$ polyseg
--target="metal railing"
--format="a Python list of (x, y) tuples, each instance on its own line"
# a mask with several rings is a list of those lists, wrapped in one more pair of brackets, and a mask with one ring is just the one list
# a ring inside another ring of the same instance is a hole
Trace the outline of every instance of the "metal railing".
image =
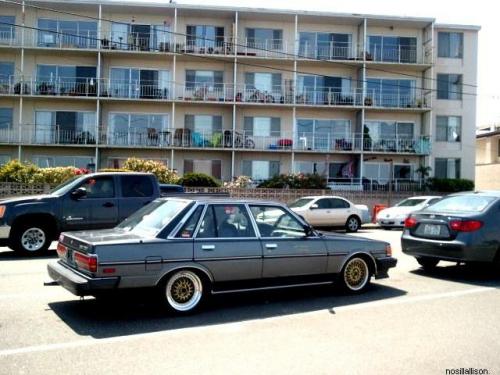
[(427, 155), (431, 154), (431, 144), (429, 136), (420, 136), (415, 138), (399, 137), (394, 138), (374, 139), (369, 138), (365, 135), (363, 142), (363, 150), (368, 152), (399, 153), (405, 153)]
[(310, 43), (306, 42), (300, 44), (297, 52), (298, 58), (320, 59), (327, 60), (346, 60), (358, 58), (358, 46), (351, 43), (342, 43), (330, 41), (331, 42), (326, 42)]
[(57, 144), (64, 145), (95, 145), (96, 141), (95, 132), (93, 127), (87, 130), (70, 130), (61, 125), (56, 125), (49, 128), (35, 125), (33, 124), (23, 124), (16, 128), (10, 129), (0, 129), (0, 143), (9, 144), (40, 145), (53, 145)]
[(208, 55), (234, 55), (236, 51), (234, 43), (234, 39), (229, 37), (219, 38), (215, 40), (196, 39), (195, 37), (191, 38), (186, 38), (182, 43), (176, 42), (175, 45), (175, 53), (186, 53)]
[(21, 36), (20, 35), (19, 30), (15, 30), (17, 29), (13, 27), (9, 30), (5, 31), (0, 31), (0, 46), (21, 46), (22, 44)]
[(367, 90), (365, 94), (364, 105), (368, 107), (398, 108), (429, 108), (430, 100), (426, 100), (430, 93), (419, 90), (414, 90), (410, 93), (388, 92), (382, 92), (379, 90)]
[(246, 38), (236, 39), (236, 54), (242, 56), (250, 56), (271, 58), (292, 59), (294, 58), (295, 51), (294, 44), (281, 39), (268, 39)]
[(126, 33), (110, 32), (105, 33), (100, 42), (100, 48), (107, 50), (136, 51), (167, 52), (174, 52), (174, 46), (172, 34), (165, 31), (163, 32), (153, 32), (148, 35), (143, 33), (131, 32)]
[(339, 106), (358, 106), (362, 105), (362, 99), (363, 95), (361, 90), (354, 90), (347, 92), (344, 91), (340, 88), (336, 88), (328, 87), (312, 89), (306, 87), (302, 87), (298, 91), (295, 97), (295, 103), (301, 105), (316, 105)]
[(201, 84), (197, 83), (187, 83), (183, 85), (175, 85), (175, 93), (177, 100), (188, 101), (205, 101), (212, 102), (216, 101), (221, 102), (230, 101), (234, 101), (234, 84), (226, 83)]
[(108, 79), (104, 78), (99, 80), (99, 96), (102, 97), (123, 98), (146, 99), (171, 99), (172, 87), (171, 82), (161, 81), (143, 81), (137, 80), (133, 81)]

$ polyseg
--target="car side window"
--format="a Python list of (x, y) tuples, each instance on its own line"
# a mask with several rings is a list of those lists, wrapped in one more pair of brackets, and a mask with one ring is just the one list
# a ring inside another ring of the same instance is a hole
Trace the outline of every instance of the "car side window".
[(209, 205), (201, 222), (197, 238), (229, 238), (256, 237), (252, 225), (245, 206), (237, 204), (212, 204), (214, 205)]
[(349, 203), (342, 199), (334, 198), (330, 200), (332, 201), (331, 202), (332, 208), (337, 209), (341, 209), (348, 208), (350, 207)]
[(150, 178), (146, 176), (136, 175), (131, 175), (127, 176), (121, 176), (122, 186), (122, 193), (123, 197), (151, 197), (153, 194), (153, 187), (152, 182)]
[(113, 198), (115, 195), (115, 186), (113, 177), (109, 176), (105, 176), (101, 177), (94, 177), (88, 179), (80, 186), (86, 188), (86, 194), (85, 198), (89, 199), (96, 198)]
[(318, 205), (318, 209), (328, 209), (332, 208), (331, 204), (331, 200), (327, 198), (322, 198), (324, 199), (320, 199), (314, 203)]
[(441, 199), (442, 198), (432, 198), (434, 199), (430, 199), (427, 203), (427, 206), (429, 206), (435, 203)]
[(176, 238), (192, 238), (198, 222), (202, 213), (204, 206), (200, 206), (196, 208), (196, 209), (182, 227), (176, 234)]
[(306, 233), (303, 224), (291, 214), (281, 207), (276, 206), (258, 205), (251, 205), (250, 208), (252, 214), (257, 224), (261, 237), (270, 237), (293, 238), (305, 237)]

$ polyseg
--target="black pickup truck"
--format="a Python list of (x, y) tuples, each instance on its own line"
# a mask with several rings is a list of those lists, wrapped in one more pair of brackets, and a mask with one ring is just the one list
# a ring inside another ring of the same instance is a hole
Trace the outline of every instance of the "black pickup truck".
[(7, 246), (23, 255), (36, 255), (44, 253), (48, 248), (52, 240), (57, 239), (60, 233), (65, 231), (112, 228), (131, 214), (161, 195), (159, 185), (154, 175), (146, 173), (117, 173), (97, 173), (78, 176), (60, 185), (49, 194), (0, 200), (0, 246)]

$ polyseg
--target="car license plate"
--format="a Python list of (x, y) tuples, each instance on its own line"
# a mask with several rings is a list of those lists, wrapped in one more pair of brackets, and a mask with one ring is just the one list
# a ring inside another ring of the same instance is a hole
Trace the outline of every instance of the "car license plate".
[(440, 229), (441, 229), (439, 225), (431, 224), (425, 224), (424, 227), (424, 234), (429, 235), (437, 236), (440, 235)]

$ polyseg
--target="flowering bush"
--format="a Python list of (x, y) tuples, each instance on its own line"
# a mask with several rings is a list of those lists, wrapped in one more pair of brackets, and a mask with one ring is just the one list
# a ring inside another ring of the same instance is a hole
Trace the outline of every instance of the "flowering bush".
[(179, 180), (179, 184), (184, 186), (195, 187), (219, 187), (220, 183), (216, 179), (209, 175), (201, 173), (187, 173)]
[(269, 179), (264, 181), (257, 186), (260, 188), (279, 188), (302, 189), (326, 189), (327, 185), (326, 177), (318, 174), (308, 174), (298, 173), (296, 174), (283, 174), (275, 176)]
[(146, 172), (153, 173), (157, 178), (160, 183), (176, 183), (180, 180), (176, 172), (170, 169), (165, 165), (158, 161), (149, 160), (134, 158), (130, 158), (125, 161), (123, 165), (123, 169), (130, 171), (142, 172)]
[(224, 182), (224, 187), (229, 188), (248, 188), (251, 186), (252, 182), (251, 178), (247, 176), (239, 176), (234, 180), (230, 182)]
[(22, 163), (17, 160), (13, 160), (0, 167), (0, 181), (25, 183), (34, 184), (34, 183), (59, 184), (75, 176), (89, 173), (89, 171), (85, 169), (81, 169), (73, 167), (64, 167), (40, 168), (33, 164), (29, 163)]

